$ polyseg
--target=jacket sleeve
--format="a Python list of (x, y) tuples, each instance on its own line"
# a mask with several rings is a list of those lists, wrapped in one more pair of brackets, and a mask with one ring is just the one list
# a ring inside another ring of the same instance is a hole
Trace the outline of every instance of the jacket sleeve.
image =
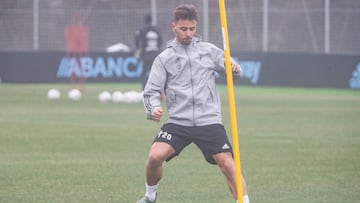
[(154, 60), (150, 73), (149, 78), (143, 92), (143, 100), (145, 111), (147, 118), (147, 119), (151, 120), (151, 115), (155, 107), (157, 107), (161, 106), (161, 92), (163, 91), (166, 79), (166, 72), (164, 67), (161, 61), (159, 56)]
[[(216, 63), (218, 67), (217, 70), (220, 75), (226, 77), (225, 62), (225, 58), (224, 51), (221, 49), (215, 46), (214, 46), (212, 51), (213, 57), (211, 58), (215, 59), (215, 65)], [(239, 80), (242, 72), (242, 69), (240, 65), (232, 58), (230, 59), (232, 63), (236, 63), (239, 65), (240, 69), (240, 71), (238, 72), (232, 72), (233, 78), (235, 80)]]

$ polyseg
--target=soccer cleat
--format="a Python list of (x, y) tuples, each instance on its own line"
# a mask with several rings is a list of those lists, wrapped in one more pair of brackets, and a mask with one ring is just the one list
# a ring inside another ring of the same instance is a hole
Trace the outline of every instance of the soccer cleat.
[(146, 196), (136, 202), (137, 203), (155, 203), (156, 202), (156, 198), (154, 201), (150, 201)]

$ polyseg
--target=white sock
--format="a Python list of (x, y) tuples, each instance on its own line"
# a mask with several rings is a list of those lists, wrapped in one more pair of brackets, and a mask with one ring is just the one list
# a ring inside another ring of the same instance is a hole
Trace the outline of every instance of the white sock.
[(250, 203), (248, 195), (244, 195), (246, 196), (243, 196), (243, 203)]
[[(250, 203), (248, 195), (244, 195), (246, 196), (243, 196), (243, 203)], [(238, 203), (238, 200), (236, 200), (236, 203)]]
[(154, 185), (150, 186), (151, 185), (146, 184), (146, 191), (145, 195), (150, 201), (154, 201), (156, 199), (156, 195), (158, 187), (158, 185)]

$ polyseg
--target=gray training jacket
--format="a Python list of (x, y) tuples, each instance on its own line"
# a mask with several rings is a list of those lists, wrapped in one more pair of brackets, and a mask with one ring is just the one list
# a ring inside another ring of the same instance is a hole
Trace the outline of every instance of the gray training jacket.
[[(158, 55), (154, 61), (151, 70), (148, 81), (143, 92), (144, 105), (148, 120), (151, 119), (151, 114), (154, 108), (160, 106), (161, 98), (161, 92), (164, 90), (166, 96), (168, 116), (166, 123), (172, 123), (185, 126), (201, 126), (221, 123), (221, 112), (220, 97), (217, 90), (215, 80), (215, 72), (225, 76), (224, 57), (224, 51), (210, 43), (202, 42), (199, 36), (193, 38), (190, 45), (182, 45), (176, 42), (176, 39), (172, 40), (167, 43), (167, 48)], [(236, 73), (239, 79), (240, 73)]]

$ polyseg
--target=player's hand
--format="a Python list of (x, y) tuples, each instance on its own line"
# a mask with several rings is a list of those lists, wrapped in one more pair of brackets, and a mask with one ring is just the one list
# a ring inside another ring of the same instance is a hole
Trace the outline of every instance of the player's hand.
[(163, 116), (163, 109), (160, 107), (156, 107), (152, 112), (152, 120), (156, 121), (154, 122), (158, 122), (160, 121), (162, 116)]
[(231, 67), (233, 72), (239, 73), (240, 72), (241, 74), (242, 71), (240, 65), (235, 62), (231, 61)]

